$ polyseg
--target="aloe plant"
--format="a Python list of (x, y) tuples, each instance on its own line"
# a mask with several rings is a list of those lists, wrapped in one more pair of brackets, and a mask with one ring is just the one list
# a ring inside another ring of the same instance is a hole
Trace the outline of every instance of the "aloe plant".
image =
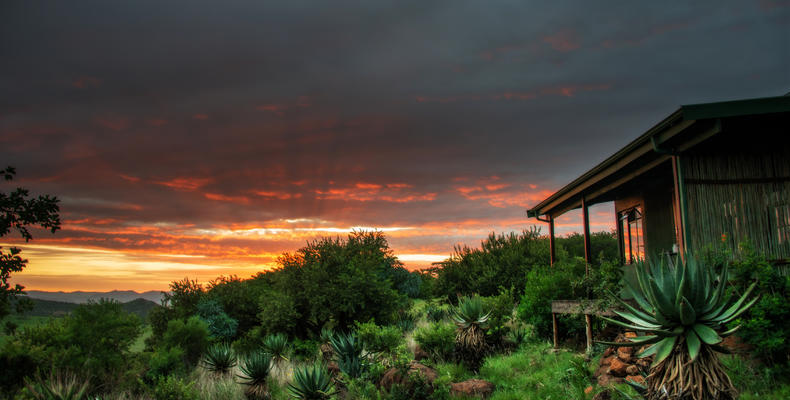
[(28, 390), (34, 399), (47, 400), (81, 400), (85, 398), (89, 385), (89, 380), (82, 381), (72, 374), (56, 374), (52, 374), (46, 379), (37, 375), (35, 382), (26, 379), (25, 383)]
[(227, 344), (224, 343), (215, 345), (207, 349), (202, 360), (202, 364), (205, 369), (211, 372), (221, 375), (225, 375), (237, 364), (236, 356), (231, 347)]
[(264, 350), (272, 356), (273, 361), (277, 364), (288, 360), (287, 356), (289, 351), (289, 345), (287, 336), (283, 334), (279, 333), (277, 334), (269, 335), (264, 339), (263, 346)]
[(331, 381), (330, 373), (322, 366), (315, 365), (311, 367), (295, 368), (293, 380), (288, 386), (288, 391), (290, 395), (297, 399), (306, 400), (322, 400), (329, 399), (335, 393), (335, 389)]
[[(642, 357), (655, 355), (647, 381), (646, 398), (651, 399), (733, 399), (737, 394), (716, 353), (727, 351), (721, 345), (723, 338), (734, 333), (739, 327), (727, 330), (726, 325), (738, 317), (756, 302), (757, 298), (747, 301), (756, 284), (752, 285), (737, 299), (727, 292), (727, 267), (717, 275), (710, 266), (699, 262), (692, 255), (688, 255), (685, 263), (666, 257), (656, 261), (636, 264), (636, 276), (639, 288), (635, 288), (626, 282), (625, 291), (635, 299), (637, 308), (611, 294), (626, 310), (614, 312), (626, 321), (602, 317), (608, 321), (625, 328), (648, 333), (630, 340), (629, 346), (650, 346), (638, 354)], [(623, 347), (624, 343), (607, 343)]]
[(263, 352), (256, 352), (244, 359), (240, 366), (241, 375), (238, 376), (243, 384), (247, 386), (245, 390), (245, 396), (251, 400), (266, 399), (269, 397), (267, 381), (270, 375), (272, 368), (272, 358), (270, 354)]
[(336, 333), (330, 337), (330, 343), (340, 370), (352, 378), (357, 378), (366, 371), (368, 366), (363, 353), (363, 346), (360, 340), (352, 333), (348, 334), (340, 333)]
[(452, 317), (457, 327), (456, 332), (456, 355), (474, 371), (478, 370), (484, 357), (488, 353), (489, 347), (485, 339), (485, 331), (490, 315), (490, 311), (485, 310), (482, 300), (478, 297), (473, 297), (469, 298), (461, 298), (458, 305), (454, 311)]

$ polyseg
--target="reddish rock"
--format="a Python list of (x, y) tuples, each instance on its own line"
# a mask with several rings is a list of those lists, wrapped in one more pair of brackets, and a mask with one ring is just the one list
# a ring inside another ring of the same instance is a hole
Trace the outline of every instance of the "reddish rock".
[(631, 347), (620, 347), (617, 351), (617, 357), (621, 360), (625, 362), (629, 362), (631, 360), (634, 349)]
[(608, 373), (608, 370), (609, 366), (607, 365), (602, 365), (594, 372), (593, 377), (595, 377), (596, 378), (600, 376)]
[(614, 353), (615, 349), (612, 347), (608, 347), (604, 352), (602, 356), (602, 358), (606, 358), (610, 356)]
[[(395, 368), (391, 368), (386, 371), (379, 382), (379, 386), (387, 390), (389, 390), (394, 384), (404, 384), (407, 382), (404, 378), (399, 370)], [(434, 381), (438, 376), (438, 373), (434, 370), (422, 364), (413, 361), (410, 365), (408, 370), (408, 374), (420, 374), (430, 386)]]
[(639, 367), (635, 365), (631, 365), (627, 367), (626, 370), (627, 375), (638, 375), (639, 373)]
[(484, 380), (476, 379), (471, 379), (469, 380), (457, 383), (451, 383), (450, 388), (450, 394), (456, 396), (478, 396), (486, 399), (493, 391), (495, 387), (493, 383)]
[(635, 332), (629, 331), (627, 332), (625, 332), (625, 337), (628, 338), (633, 338), (637, 337), (637, 334)]
[(630, 375), (625, 378), (625, 380), (641, 385), (645, 385), (647, 383), (646, 382), (643, 376), (639, 375)]
[(613, 356), (608, 356), (610, 357), (602, 358), (599, 365), (604, 366), (610, 365), (612, 360), (617, 357)]
[(646, 371), (649, 370), (650, 366), (652, 362), (651, 360), (647, 358), (642, 358), (644, 359), (640, 359), (637, 361), (637, 365)]
[(420, 361), (429, 357), (429, 354), (422, 349), (418, 344), (415, 348), (414, 353), (414, 360), (416, 361)]
[(584, 392), (587, 396), (588, 395), (594, 390), (593, 387), (594, 386), (587, 386), (589, 387), (585, 388)]
[(622, 377), (626, 376), (626, 370), (629, 365), (622, 361), (618, 358), (613, 358), (609, 367), (608, 373), (612, 375)]

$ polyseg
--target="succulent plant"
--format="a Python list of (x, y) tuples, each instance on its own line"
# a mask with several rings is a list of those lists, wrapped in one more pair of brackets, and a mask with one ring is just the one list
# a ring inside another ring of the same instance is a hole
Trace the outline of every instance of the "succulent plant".
[(90, 382), (86, 380), (82, 381), (72, 374), (67, 373), (65, 374), (56, 373), (51, 375), (46, 379), (39, 375), (36, 378), (34, 382), (26, 379), (25, 383), (28, 390), (34, 399), (49, 400), (80, 400), (85, 398)]
[[(727, 270), (725, 266), (717, 276), (711, 266), (698, 262), (694, 256), (689, 254), (685, 263), (667, 257), (636, 265), (637, 289), (626, 283), (626, 291), (635, 300), (637, 308), (611, 294), (626, 310), (614, 312), (626, 321), (604, 318), (608, 321), (625, 328), (648, 333), (631, 339), (630, 346), (649, 346), (638, 355), (643, 356), (655, 355), (647, 381), (647, 399), (730, 399), (735, 397), (736, 392), (715, 352), (727, 352), (720, 344), (723, 338), (735, 332), (738, 328), (726, 330), (726, 324), (734, 320), (756, 302), (757, 298), (747, 301), (755, 285), (750, 286), (737, 300), (727, 292)], [(609, 343), (620, 347), (624, 343)]]
[(290, 395), (297, 399), (306, 400), (322, 400), (329, 399), (335, 393), (335, 389), (331, 381), (330, 375), (326, 368), (318, 365), (310, 367), (296, 368), (294, 371), (293, 381), (288, 385), (288, 391)]
[(202, 360), (202, 364), (205, 369), (211, 372), (221, 375), (225, 375), (236, 365), (237, 361), (235, 353), (228, 344), (223, 343), (221, 344), (217, 344), (207, 349)]
[(490, 311), (484, 310), (483, 300), (478, 297), (464, 297), (459, 300), (459, 304), (455, 309), (452, 317), (457, 327), (456, 332), (456, 354), (460, 360), (468, 365), (472, 370), (477, 371), (481, 364), (483, 359), (490, 349), (485, 338), (485, 331), (490, 315)]
[(267, 381), (270, 375), (272, 368), (272, 358), (270, 354), (263, 352), (255, 352), (244, 359), (240, 366), (241, 375), (238, 376), (243, 384), (247, 386), (245, 390), (245, 394), (248, 399), (267, 399), (269, 395), (268, 392), (268, 385)]
[(363, 343), (352, 333), (347, 334), (341, 333), (337, 333), (330, 338), (330, 343), (336, 359), (338, 366), (342, 372), (353, 378), (357, 378), (366, 371), (368, 366), (363, 353)]
[(272, 356), (273, 361), (277, 364), (288, 360), (287, 356), (289, 351), (289, 345), (287, 336), (281, 333), (270, 335), (264, 339), (263, 345), (263, 349)]

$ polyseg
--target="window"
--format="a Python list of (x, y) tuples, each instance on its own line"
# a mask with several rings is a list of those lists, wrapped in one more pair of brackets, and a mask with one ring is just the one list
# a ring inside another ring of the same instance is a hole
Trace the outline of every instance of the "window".
[(626, 264), (631, 264), (639, 260), (644, 259), (644, 248), (643, 227), (641, 207), (638, 206), (633, 208), (619, 212), (618, 217), (622, 237), (623, 249), (623, 257)]

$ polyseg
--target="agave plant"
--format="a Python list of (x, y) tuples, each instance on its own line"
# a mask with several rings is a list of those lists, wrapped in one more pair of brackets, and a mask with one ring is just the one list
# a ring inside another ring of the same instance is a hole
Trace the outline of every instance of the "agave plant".
[(228, 344), (222, 343), (208, 348), (202, 360), (202, 364), (205, 369), (213, 373), (220, 375), (226, 375), (237, 363), (236, 355), (232, 349)]
[(247, 386), (245, 390), (245, 396), (251, 400), (268, 399), (269, 395), (268, 390), (268, 385), (267, 381), (270, 375), (272, 368), (272, 356), (264, 352), (256, 352), (244, 359), (240, 366), (241, 375), (239, 375), (243, 384)]
[(288, 391), (293, 398), (304, 400), (320, 400), (329, 399), (336, 392), (331, 380), (330, 374), (324, 366), (313, 365), (315, 366), (295, 369), (293, 381), (288, 386)]
[(357, 378), (366, 371), (368, 366), (363, 353), (363, 346), (361, 341), (352, 333), (346, 334), (342, 333), (338, 333), (330, 337), (330, 343), (340, 370), (352, 378)]
[(277, 334), (269, 335), (264, 339), (263, 346), (264, 351), (270, 354), (275, 364), (279, 364), (284, 361), (288, 360), (287, 356), (289, 351), (289, 345), (287, 336), (283, 334), (279, 333)]
[(85, 398), (89, 385), (89, 380), (82, 381), (72, 374), (61, 374), (52, 374), (46, 379), (38, 375), (34, 383), (26, 379), (25, 384), (28, 390), (35, 400), (81, 400)]
[(647, 399), (734, 399), (736, 391), (718, 359), (716, 352), (726, 352), (726, 348), (721, 347), (722, 338), (734, 333), (739, 327), (727, 330), (725, 325), (734, 320), (756, 302), (757, 298), (747, 301), (755, 285), (751, 285), (745, 293), (736, 300), (726, 290), (728, 273), (725, 266), (717, 276), (710, 266), (699, 262), (690, 254), (685, 263), (666, 257), (656, 262), (644, 263), (636, 265), (636, 276), (639, 286), (638, 290), (626, 283), (626, 290), (634, 299), (639, 307), (634, 307), (611, 294), (627, 310), (615, 312), (626, 321), (604, 318), (608, 321), (625, 328), (646, 332), (645, 336), (631, 338), (630, 346), (648, 346), (639, 356), (655, 355), (647, 381), (646, 395)]
[(490, 314), (490, 311), (485, 311), (482, 300), (478, 297), (473, 297), (469, 298), (461, 298), (458, 305), (454, 311), (452, 317), (457, 327), (455, 340), (456, 354), (460, 360), (468, 365), (472, 370), (477, 371), (489, 349), (485, 339), (485, 331)]

